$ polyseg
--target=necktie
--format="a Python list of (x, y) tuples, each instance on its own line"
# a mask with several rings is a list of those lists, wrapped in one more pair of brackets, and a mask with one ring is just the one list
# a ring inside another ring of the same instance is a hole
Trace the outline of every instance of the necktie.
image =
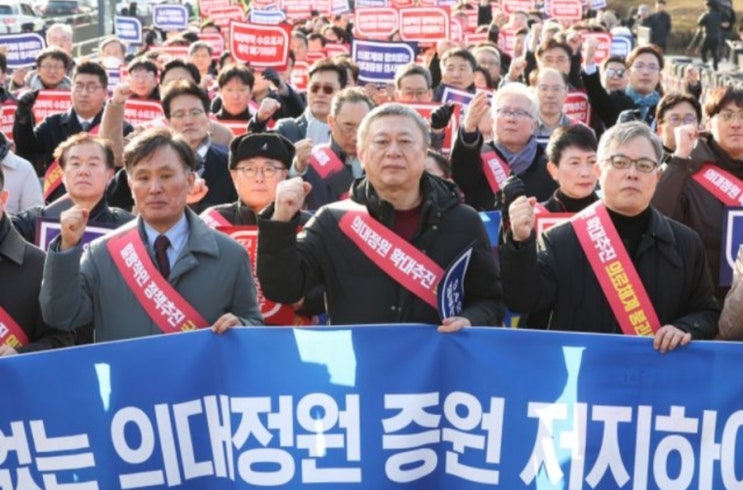
[(87, 121), (83, 121), (82, 123), (81, 121), (81, 127), (83, 132), (87, 132), (89, 131), (91, 127), (91, 123)]
[(161, 274), (167, 279), (170, 273), (170, 266), (166, 251), (170, 244), (170, 240), (164, 235), (159, 235), (156, 239), (154, 243), (156, 261)]

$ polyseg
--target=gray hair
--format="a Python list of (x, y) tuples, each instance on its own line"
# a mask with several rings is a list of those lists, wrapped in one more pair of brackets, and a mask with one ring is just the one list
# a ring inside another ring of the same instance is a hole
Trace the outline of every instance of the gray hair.
[(539, 115), (539, 104), (538, 99), (534, 91), (522, 83), (518, 82), (512, 82), (505, 85), (496, 91), (493, 97), (492, 108), (491, 108), (494, 119), (496, 118), (496, 112), (499, 107), (499, 103), (501, 99), (507, 96), (519, 96), (528, 100), (528, 107), (524, 108), (527, 110), (534, 120), (537, 120)]
[(394, 84), (396, 89), (400, 90), (402, 81), (406, 77), (414, 75), (420, 75), (424, 77), (428, 89), (431, 89), (433, 83), (430, 71), (425, 67), (416, 63), (408, 63), (397, 68), (394, 80)]
[(662, 143), (658, 136), (654, 133), (646, 123), (639, 121), (632, 121), (616, 124), (603, 133), (599, 142), (597, 153), (597, 158), (599, 162), (603, 162), (610, 157), (610, 149), (614, 143), (618, 147), (624, 146), (630, 141), (639, 137), (643, 137), (651, 143), (656, 157), (656, 161), (660, 164), (662, 158), (663, 150)]
[(71, 26), (67, 24), (61, 23), (55, 23), (47, 28), (46, 35), (46, 40), (48, 45), (50, 37), (56, 30), (60, 33), (66, 35), (71, 41), (73, 38), (73, 30)]
[(376, 105), (372, 99), (367, 94), (365, 90), (359, 87), (348, 87), (339, 91), (332, 97), (330, 114), (335, 118), (337, 116), (344, 104), (365, 103), (368, 107), (371, 111)]
[(428, 125), (419, 113), (408, 106), (397, 103), (388, 103), (375, 108), (366, 115), (360, 124), (358, 131), (358, 144), (361, 145), (365, 143), (369, 128), (374, 121), (380, 118), (393, 116), (406, 117), (412, 120), (421, 132), (426, 149), (430, 146), (430, 137)]

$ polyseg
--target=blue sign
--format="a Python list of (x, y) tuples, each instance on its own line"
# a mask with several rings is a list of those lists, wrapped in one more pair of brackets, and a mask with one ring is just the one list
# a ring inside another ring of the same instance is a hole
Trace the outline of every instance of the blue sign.
[(159, 29), (168, 30), (183, 30), (187, 28), (188, 24), (188, 11), (186, 7), (182, 5), (162, 4), (157, 5), (153, 5), (152, 10), (153, 25)]
[(114, 28), (116, 37), (123, 42), (134, 44), (142, 44), (142, 25), (140, 20), (134, 17), (114, 16)]
[(611, 56), (620, 56), (624, 58), (628, 56), (632, 49), (633, 42), (630, 38), (623, 36), (617, 36), (612, 38), (611, 49)]
[(355, 39), (352, 43), (351, 57), (359, 67), (359, 79), (364, 82), (371, 83), (388, 83), (393, 81), (397, 70), (401, 66), (415, 61), (415, 55), (417, 51), (417, 43), (368, 41)]
[[(0, 384), (6, 393), (0, 406), (0, 480), (5, 488), (69, 488), (206, 489), (262, 488), (343, 490), (372, 489), (704, 489), (738, 488), (743, 474), (743, 378), (733, 375), (743, 369), (743, 344), (699, 340), (662, 356), (652, 348), (652, 338), (616, 335), (594, 335), (491, 328), (468, 328), (456, 334), (438, 334), (433, 325), (381, 326), (312, 328), (236, 328), (220, 336), (207, 330), (0, 358)], [(717, 376), (715, 365), (731, 375)]]
[(0, 35), (0, 46), (5, 47), (8, 68), (12, 69), (33, 66), (35, 66), (35, 61), (37, 54), (45, 48), (45, 41), (41, 35), (34, 33)]
[(732, 282), (736, 259), (740, 248), (743, 244), (743, 207), (725, 207), (724, 214), (722, 249), (720, 255), (720, 269), (719, 286), (730, 286)]
[(273, 25), (286, 21), (286, 15), (283, 10), (273, 9), (264, 10), (256, 9), (251, 9), (250, 14), (250, 22), (256, 24)]
[(437, 298), (439, 315), (442, 320), (451, 317), (458, 316), (461, 312), (463, 308), (465, 290), (464, 287), (464, 280), (472, 254), (473, 246), (468, 246), (449, 266), (446, 271), (444, 276), (440, 282), (437, 289)]

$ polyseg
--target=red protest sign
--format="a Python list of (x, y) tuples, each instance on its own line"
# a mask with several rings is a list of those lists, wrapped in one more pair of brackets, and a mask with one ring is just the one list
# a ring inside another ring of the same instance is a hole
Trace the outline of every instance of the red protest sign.
[(465, 27), (464, 29), (462, 18), (458, 17), (451, 18), (450, 29), (450, 40), (453, 42), (459, 42), (463, 40)]
[(271, 7), (276, 3), (275, 0), (254, 0), (251, 2), (251, 6), (253, 9), (262, 10), (267, 9)]
[(199, 9), (201, 17), (204, 18), (209, 17), (209, 14), (212, 9), (229, 7), (231, 4), (231, 0), (198, 0)]
[(326, 56), (330, 58), (339, 55), (346, 55), (350, 54), (350, 50), (348, 45), (343, 44), (338, 44), (335, 43), (331, 44), (326, 44), (325, 48)]
[(10, 141), (13, 141), (13, 128), (15, 111), (17, 107), (15, 104), (9, 104), (0, 106), (0, 129)]
[(572, 91), (567, 95), (563, 109), (563, 112), (569, 117), (585, 124), (590, 124), (591, 107), (586, 92)]
[(67, 90), (40, 90), (33, 107), (33, 114), (37, 124), (50, 115), (65, 112), (72, 107), (71, 92)]
[(163, 117), (164, 114), (160, 103), (155, 101), (147, 101), (130, 99), (126, 101), (125, 106), (124, 119), (129, 122), (135, 127)]
[(315, 10), (322, 15), (328, 15), (332, 14), (332, 0), (315, 0)]
[(399, 9), (404, 8), (413, 7), (414, 5), (414, 0), (391, 0), (390, 3), (390, 7)]
[(248, 64), (254, 68), (262, 68), (273, 67), (280, 71), (284, 70), (287, 66), (290, 43), (291, 27), (285, 24), (273, 25), (260, 25), (233, 21), (230, 26), (230, 51), (237, 60)]
[(446, 7), (419, 7), (417, 8), (411, 8), (400, 11), (400, 35), (403, 41), (412, 41), (423, 43), (434, 44), (440, 40), (450, 38), (450, 20), (449, 9)]
[(297, 19), (308, 19), (312, 17), (311, 13), (314, 7), (314, 2), (306, 0), (279, 0), (278, 4), (279, 8), (284, 11), (288, 19), (292, 20)]
[[(445, 130), (444, 140), (442, 146), (442, 153), (447, 154), (451, 151), (453, 143), (453, 136), (457, 135), (460, 117), (460, 106), (455, 104), (454, 112)], [(430, 125), (430, 117), (432, 112), (441, 105), (438, 103), (404, 103), (404, 105), (408, 106), (417, 111), (424, 119)]]
[(216, 120), (230, 129), (234, 136), (241, 136), (247, 132), (247, 126), (248, 122), (239, 120), (220, 120), (214, 119)]
[(290, 84), (298, 91), (302, 92), (306, 91), (309, 81), (309, 75), (308, 73), (310, 65), (305, 61), (299, 61), (295, 63), (291, 73), (290, 80)]
[(213, 8), (209, 13), (209, 19), (219, 26), (222, 32), (228, 32), (231, 21), (245, 21), (245, 14), (241, 6), (230, 6), (228, 7)]
[(164, 64), (174, 59), (180, 59), (184, 61), (188, 61), (188, 47), (184, 46), (161, 46), (153, 49), (152, 51), (158, 52), (158, 60)]
[(549, 9), (551, 17), (561, 20), (573, 20), (577, 21), (582, 19), (582, 0), (551, 0)]
[(511, 14), (518, 11), (528, 12), (534, 10), (535, 4), (534, 0), (503, 0), (501, 4), (502, 11), (507, 14)]
[(218, 59), (224, 51), (224, 39), (221, 34), (215, 33), (200, 33), (199, 36), (200, 40), (207, 42), (212, 48), (212, 58)]
[(593, 38), (599, 43), (594, 57), (594, 63), (599, 64), (611, 55), (612, 36), (610, 33), (602, 32), (591, 32), (581, 31), (582, 45), (582, 56), (584, 60), (586, 56), (587, 40)]
[(387, 40), (398, 27), (399, 23), (398, 18), (398, 12), (395, 8), (375, 7), (368, 8), (358, 8), (355, 12), (355, 17), (354, 28), (356, 32), (356, 37), (364, 39), (378, 39)]
[(488, 41), (488, 32), (482, 32), (480, 33), (473, 33), (464, 35), (465, 44), (468, 46), (483, 43)]

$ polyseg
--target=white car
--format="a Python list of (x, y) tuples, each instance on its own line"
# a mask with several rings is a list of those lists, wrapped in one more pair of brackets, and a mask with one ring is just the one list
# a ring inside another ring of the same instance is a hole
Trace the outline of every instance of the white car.
[(44, 26), (44, 21), (36, 13), (32, 8), (30, 4), (17, 2), (12, 0), (0, 0), (0, 34), (5, 33), (18, 33), (22, 32), (22, 26), (25, 24), (33, 25), (33, 32), (39, 32), (43, 30)]

